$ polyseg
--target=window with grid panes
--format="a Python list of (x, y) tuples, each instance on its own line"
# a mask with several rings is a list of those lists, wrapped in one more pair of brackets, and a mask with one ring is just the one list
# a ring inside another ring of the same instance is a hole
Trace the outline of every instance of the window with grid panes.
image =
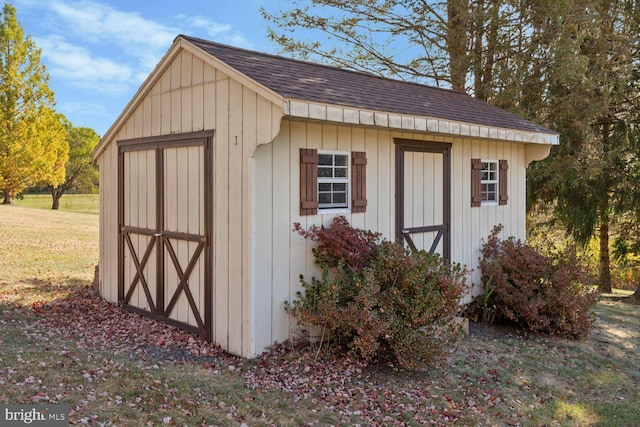
[(482, 160), (481, 177), (481, 194), (483, 203), (494, 203), (498, 201), (498, 176), (499, 172), (498, 165), (498, 161), (490, 160)]
[(318, 152), (318, 209), (335, 209), (348, 208), (349, 194), (349, 154), (342, 152)]

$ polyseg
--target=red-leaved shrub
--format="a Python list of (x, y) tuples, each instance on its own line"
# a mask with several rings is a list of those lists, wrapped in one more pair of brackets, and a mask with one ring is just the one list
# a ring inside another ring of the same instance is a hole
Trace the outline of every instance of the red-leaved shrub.
[(484, 299), (484, 304), (493, 308), (496, 321), (505, 320), (513, 323), (517, 326), (531, 332), (574, 338), (584, 337), (591, 330), (594, 321), (593, 308), (597, 301), (597, 292), (591, 285), (591, 281), (580, 266), (571, 252), (567, 251), (556, 256), (544, 256), (528, 245), (511, 237), (502, 241), (497, 237), (503, 227), (496, 226), (481, 249), (482, 256), (480, 267), (486, 292), (491, 292), (490, 297)]
[(306, 231), (296, 224), (294, 229), (305, 238), (317, 242), (317, 247), (312, 250), (322, 273), (320, 280), (312, 276), (311, 281), (300, 278), (304, 293), (299, 292), (295, 301), (286, 304), (287, 310), (296, 317), (300, 324), (323, 325), (335, 340), (354, 355), (368, 361), (382, 351), (392, 354), (399, 363), (411, 369), (422, 369), (442, 357), (460, 334), (460, 327), (452, 320), (459, 309), (459, 301), (466, 290), (464, 270), (458, 265), (445, 264), (438, 255), (430, 255), (423, 251), (408, 252), (399, 244), (382, 239), (380, 234), (353, 228), (344, 217), (338, 216), (327, 228), (312, 226)]

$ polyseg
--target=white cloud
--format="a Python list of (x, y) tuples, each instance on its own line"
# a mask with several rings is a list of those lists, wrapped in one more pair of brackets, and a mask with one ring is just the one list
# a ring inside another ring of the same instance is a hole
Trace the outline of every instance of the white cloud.
[(192, 28), (199, 28), (205, 30), (209, 36), (214, 37), (222, 33), (230, 31), (233, 27), (229, 24), (223, 24), (212, 21), (207, 18), (200, 16), (187, 16), (181, 14), (176, 17), (187, 27)]
[[(57, 106), (66, 114), (86, 118), (118, 113), (114, 109), (121, 108), (125, 98), (130, 97), (154, 68), (178, 34), (191, 35), (251, 49), (253, 44), (228, 23), (221, 23), (203, 16), (173, 15), (169, 13), (156, 20), (149, 19), (139, 13), (120, 10), (105, 0), (13, 0), (18, 12), (18, 19), (30, 24), (28, 32), (42, 51), (42, 58), (51, 76), (50, 87), (55, 90), (57, 99), (65, 101)], [(91, 100), (95, 104), (91, 106), (84, 100)]]
[(63, 79), (71, 86), (98, 92), (118, 94), (127, 92), (130, 88), (134, 71), (131, 66), (107, 58), (94, 56), (89, 50), (66, 42), (61, 36), (54, 35), (48, 37), (35, 39), (36, 45), (42, 49), (42, 54), (48, 67), (49, 73), (54, 77)]
[(130, 45), (143, 46), (156, 49), (164, 49), (175, 37), (176, 29), (145, 19), (136, 13), (121, 12), (107, 5), (101, 3), (90, 1), (71, 2), (55, 1), (50, 4), (51, 10), (60, 18), (69, 24), (68, 30), (76, 34), (98, 41), (108, 40), (125, 47)]
[(41, 47), (49, 65), (51, 74), (70, 79), (72, 85), (102, 92), (126, 90), (127, 85), (137, 87), (152, 70), (169, 47), (178, 33), (193, 34), (194, 30), (199, 33), (206, 32), (206, 37), (247, 48), (251, 48), (251, 43), (241, 35), (232, 31), (232, 25), (217, 22), (201, 16), (179, 15), (175, 17), (175, 25), (167, 25), (146, 19), (137, 13), (119, 11), (108, 4), (89, 0), (74, 1), (58, 0), (49, 1), (37, 0), (19, 0), (25, 7), (46, 9), (50, 15), (47, 21), (56, 23), (48, 28), (55, 34), (39, 38), (37, 45)]
[(94, 129), (99, 135), (103, 135), (106, 131), (107, 124), (113, 120), (114, 112), (107, 109), (103, 104), (87, 101), (88, 102), (80, 101), (72, 101), (68, 102), (62, 102), (57, 104), (57, 109), (68, 117), (66, 118), (74, 117), (73, 124), (99, 123), (103, 124), (99, 127), (94, 127)]
[(253, 44), (241, 34), (235, 33), (237, 34), (232, 34), (226, 35), (222, 37), (221, 42), (235, 46), (240, 47), (247, 49), (253, 49)]
[(193, 29), (200, 29), (206, 32), (207, 36), (208, 37), (223, 43), (231, 44), (239, 47), (248, 48), (252, 48), (252, 43), (239, 33), (232, 31), (232, 24), (222, 24), (201, 16), (194, 16), (178, 15), (178, 19), (182, 22), (182, 26), (188, 28), (184, 34), (192, 35)]
[(58, 1), (50, 4), (51, 9), (61, 21), (67, 23), (68, 32), (89, 43), (96, 45), (107, 45), (118, 50), (139, 64), (145, 75), (149, 72), (168, 48), (179, 31), (178, 29), (148, 20), (135, 13), (121, 12), (107, 5), (91, 1), (83, 1), (73, 3)]

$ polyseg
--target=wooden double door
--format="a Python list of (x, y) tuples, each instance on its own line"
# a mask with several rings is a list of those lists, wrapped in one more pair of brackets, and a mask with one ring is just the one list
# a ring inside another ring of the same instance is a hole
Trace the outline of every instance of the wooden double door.
[(209, 132), (193, 133), (118, 141), (119, 199), (119, 301), (127, 309), (171, 324), (210, 338), (212, 317), (210, 233), (211, 221), (211, 148), (213, 134)]
[(400, 139), (395, 139), (396, 171), (396, 238), (404, 242), (412, 249), (421, 249), (432, 253), (438, 253), (449, 262), (451, 255), (451, 144)]

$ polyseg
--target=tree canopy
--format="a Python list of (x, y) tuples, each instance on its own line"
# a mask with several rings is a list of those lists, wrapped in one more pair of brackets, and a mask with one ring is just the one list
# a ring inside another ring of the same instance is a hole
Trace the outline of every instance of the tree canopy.
[(99, 141), (100, 137), (93, 129), (84, 127), (75, 127), (68, 123), (66, 127), (66, 131), (67, 135), (66, 139), (69, 147), (69, 158), (65, 166), (66, 171), (64, 181), (56, 185), (50, 185), (48, 186), (53, 198), (52, 209), (58, 209), (60, 198), (65, 194), (72, 191), (78, 192), (89, 193), (93, 192), (96, 188), (96, 184), (98, 180), (98, 167), (93, 163), (92, 156), (92, 152)]
[(17, 19), (15, 7), (5, 3), (0, 23), (0, 188), (4, 193), (4, 204), (11, 203), (13, 197), (29, 187), (39, 182), (45, 182), (56, 185), (64, 180), (65, 172), (64, 166), (68, 158), (68, 146), (66, 142), (62, 116), (55, 113), (54, 106), (54, 95), (48, 86), (48, 75), (44, 66), (40, 64), (40, 51), (30, 37), (25, 37), (24, 32)]

